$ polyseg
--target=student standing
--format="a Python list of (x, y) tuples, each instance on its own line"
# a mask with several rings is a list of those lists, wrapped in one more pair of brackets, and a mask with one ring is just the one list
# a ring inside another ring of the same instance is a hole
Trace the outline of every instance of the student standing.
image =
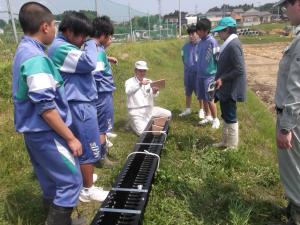
[(82, 187), (82, 180), (77, 156), (82, 155), (82, 147), (80, 143), (76, 138), (69, 128), (71, 121), (71, 116), (64, 90), (64, 83), (60, 74), (45, 53), (46, 47), (53, 41), (55, 34), (55, 22), (54, 17), (48, 8), (36, 2), (30, 2), (25, 4), (20, 8), (19, 17), (20, 24), (25, 34), (22, 39), (17, 49), (13, 63), (13, 85), (14, 117), (15, 127), (17, 131), (23, 133), (27, 150), (29, 154), (33, 168), (42, 189), (45, 210), (49, 211), (46, 221), (46, 225), (71, 225), (71, 214), (77, 203), (79, 194)]
[(215, 79), (215, 75), (217, 70), (217, 64), (216, 60), (219, 53), (219, 47), (217, 42), (214, 37), (210, 34), (211, 24), (210, 20), (203, 18), (196, 24), (197, 33), (201, 39), (198, 45), (197, 52), (198, 57), (197, 62), (197, 82), (198, 100), (203, 99), (204, 109), (206, 115), (204, 119), (199, 122), (199, 125), (203, 125), (211, 123), (213, 129), (218, 129), (220, 125), (220, 121), (217, 117), (217, 110), (216, 105), (214, 102), (214, 98), (209, 93), (209, 87)]
[[(83, 154), (79, 157), (83, 181), (83, 188), (78, 199), (83, 202), (90, 202), (91, 200), (102, 201), (106, 198), (108, 192), (99, 187), (93, 186), (93, 178), (94, 164), (104, 157), (104, 151), (100, 148), (96, 106), (95, 102), (97, 98), (97, 91), (95, 81), (92, 72), (96, 68), (97, 62), (97, 46), (100, 42), (96, 39), (91, 39), (86, 41), (87, 36), (92, 33), (92, 25), (85, 15), (81, 13), (73, 12), (65, 16), (59, 26), (59, 33), (52, 44), (49, 49), (49, 55), (52, 60), (61, 73), (65, 83), (65, 88), (67, 97), (71, 111), (73, 120), (71, 128), (83, 145)], [(82, 50), (80, 49), (83, 44)]]
[[(186, 102), (186, 106), (185, 110), (181, 113), (179, 115), (180, 117), (185, 116), (191, 114), (191, 103), (193, 91), (197, 96), (197, 89), (196, 91), (197, 85), (196, 86), (197, 78), (197, 70), (196, 72), (197, 66), (196, 67), (197, 59), (197, 45), (199, 42), (199, 37), (196, 31), (196, 27), (195, 25), (191, 25), (187, 30), (187, 32), (189, 36), (189, 42), (184, 45), (181, 52), (183, 64), (184, 64), (184, 82), (185, 90)], [(202, 100), (199, 100), (199, 104), (200, 108), (198, 115), (200, 119), (204, 119), (205, 116), (204, 111), (202, 107), (203, 103)]]
[[(107, 135), (112, 130), (114, 122), (114, 114), (113, 93), (116, 89), (113, 77), (112, 69), (110, 63), (111, 62), (117, 64), (117, 59), (113, 57), (108, 57), (106, 53), (106, 49), (111, 45), (112, 41), (112, 36), (114, 33), (114, 28), (110, 18), (106, 16), (101, 16), (103, 17), (98, 17), (93, 20), (93, 26), (94, 32), (93, 37), (99, 40), (99, 44), (97, 47), (97, 66), (95, 71), (93, 71), (94, 76), (96, 83), (97, 92), (98, 98), (96, 102), (98, 122), (100, 137), (100, 142), (102, 147), (106, 152), (108, 147), (112, 147), (112, 144), (109, 140)], [(106, 156), (103, 162), (104, 166), (111, 167), (114, 165)]]

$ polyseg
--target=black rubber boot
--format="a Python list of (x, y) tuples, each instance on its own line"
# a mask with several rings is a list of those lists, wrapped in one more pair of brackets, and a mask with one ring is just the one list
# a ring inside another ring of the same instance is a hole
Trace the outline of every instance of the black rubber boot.
[(49, 209), (49, 210), (45, 225), (70, 225), (72, 224), (71, 220), (71, 216), (73, 209), (72, 207), (62, 207), (52, 204)]
[(49, 210), (51, 205), (53, 201), (53, 200), (43, 198), (43, 204), (44, 214), (47, 215), (48, 215)]
[(118, 162), (112, 161), (109, 159), (108, 158), (106, 154), (105, 158), (100, 160), (98, 164), (98, 167), (103, 168), (113, 168), (117, 163)]
[(106, 143), (105, 141), (102, 145), (101, 143), (101, 158), (98, 162), (96, 166), (100, 168), (113, 168), (115, 166), (116, 162), (112, 161), (109, 159), (108, 158), (108, 149), (106, 145)]

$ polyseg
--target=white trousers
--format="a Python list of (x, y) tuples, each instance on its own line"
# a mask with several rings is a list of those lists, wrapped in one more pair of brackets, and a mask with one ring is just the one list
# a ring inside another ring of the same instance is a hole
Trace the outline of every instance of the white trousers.
[(171, 111), (168, 110), (160, 107), (152, 107), (148, 106), (150, 107), (144, 107), (136, 109), (129, 109), (128, 111), (129, 117), (129, 121), (130, 125), (133, 130), (137, 135), (141, 135), (144, 130), (152, 117), (166, 117), (170, 118), (172, 114), (171, 115)]

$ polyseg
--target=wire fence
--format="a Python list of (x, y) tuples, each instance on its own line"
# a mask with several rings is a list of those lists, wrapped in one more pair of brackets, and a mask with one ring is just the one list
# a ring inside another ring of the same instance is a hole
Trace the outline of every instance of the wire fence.
[[(111, 0), (68, 0), (64, 1), (58, 0), (41, 0), (40, 3), (48, 7), (57, 18), (61, 18), (62, 13), (68, 11), (83, 11), (89, 13), (95, 17), (97, 15), (106, 15), (110, 17), (114, 23), (115, 27), (115, 34), (113, 38), (114, 42), (142, 41), (153, 40), (160, 40), (174, 38), (177, 36), (177, 24), (163, 23), (159, 15), (150, 15), (146, 12), (143, 12), (135, 9), (128, 4), (123, 4), (117, 3)], [(17, 20), (20, 7), (30, 0), (0, 0), (0, 77), (0, 128), (7, 122), (11, 122), (13, 119), (13, 112), (11, 92), (11, 64), (16, 46), (12, 23), (8, 12), (9, 6), (16, 25), (17, 35), (19, 41), (23, 34)]]
[[(119, 42), (126, 41), (137, 41), (153, 39), (155, 40), (162, 39), (175, 38), (177, 35), (177, 25), (173, 24), (163, 23), (159, 15), (149, 15), (149, 13), (143, 12), (135, 9), (128, 4), (127, 5), (114, 2), (110, 0), (72, 0), (72, 5), (70, 1), (51, 0), (43, 0), (39, 2), (45, 5), (57, 16), (59, 21), (62, 17), (62, 13), (73, 10), (78, 11), (83, 11), (89, 15), (89, 17), (94, 17), (97, 15), (106, 15), (111, 18), (115, 25), (115, 36), (114, 40)], [(12, 10), (12, 15), (14, 16), (16, 25), (18, 39), (21, 39), (22, 33), (19, 25), (17, 19), (20, 6), (29, 1), (19, 0), (0, 0), (0, 42), (11, 42), (15, 41), (12, 24), (9, 15), (8, 10), (9, 6), (6, 2), (10, 2), (10, 7)], [(6, 21), (7, 25), (3, 27), (3, 21)], [(142, 32), (141, 34), (141, 30), (148, 31), (148, 33)]]

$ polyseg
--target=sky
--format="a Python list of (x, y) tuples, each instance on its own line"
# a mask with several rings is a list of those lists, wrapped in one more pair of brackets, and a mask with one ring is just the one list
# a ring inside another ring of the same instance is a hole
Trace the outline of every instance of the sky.
[[(181, 0), (180, 2), (182, 11), (186, 11), (191, 13), (195, 13), (195, 11), (205, 13), (207, 10), (216, 6), (220, 6), (224, 4), (234, 5), (245, 4), (249, 4), (253, 3), (256, 6), (262, 5), (266, 3), (272, 3), (277, 1), (275, 0), (252, 0), (254, 1), (248, 0), (201, 0)], [(131, 6), (138, 10), (144, 11), (148, 11), (151, 13), (158, 13), (159, 9), (159, 5), (158, 0), (129, 0)], [(179, 8), (179, 0), (161, 0), (161, 10), (163, 15), (176, 10)], [(113, 0), (116, 2), (124, 4), (128, 4), (128, 0)]]
[[(124, 21), (128, 20), (128, 3), (135, 10), (131, 10), (131, 16), (144, 16), (148, 14), (159, 14), (159, 7), (158, 0), (97, 0), (100, 14), (104, 14), (110, 16), (113, 20), (118, 21)], [(273, 3), (277, 1), (277, 0), (205, 0), (181, 0), (181, 10), (186, 12), (193, 13), (198, 12), (205, 13), (209, 9), (216, 6), (220, 7), (223, 4), (235, 5), (244, 4), (248, 3), (249, 4), (253, 3), (255, 7), (262, 5), (266, 3)], [(84, 9), (95, 10), (95, 0), (35, 0), (47, 6), (53, 13), (57, 14), (62, 12), (66, 10), (73, 10)], [(161, 11), (162, 15), (164, 15), (179, 9), (179, 0), (161, 0)], [(10, 0), (12, 6), (10, 7), (13, 9), (13, 13), (17, 14), (21, 5), (30, 0)], [(0, 0), (0, 19), (8, 20), (8, 14), (3, 12), (7, 10), (6, 0)]]

